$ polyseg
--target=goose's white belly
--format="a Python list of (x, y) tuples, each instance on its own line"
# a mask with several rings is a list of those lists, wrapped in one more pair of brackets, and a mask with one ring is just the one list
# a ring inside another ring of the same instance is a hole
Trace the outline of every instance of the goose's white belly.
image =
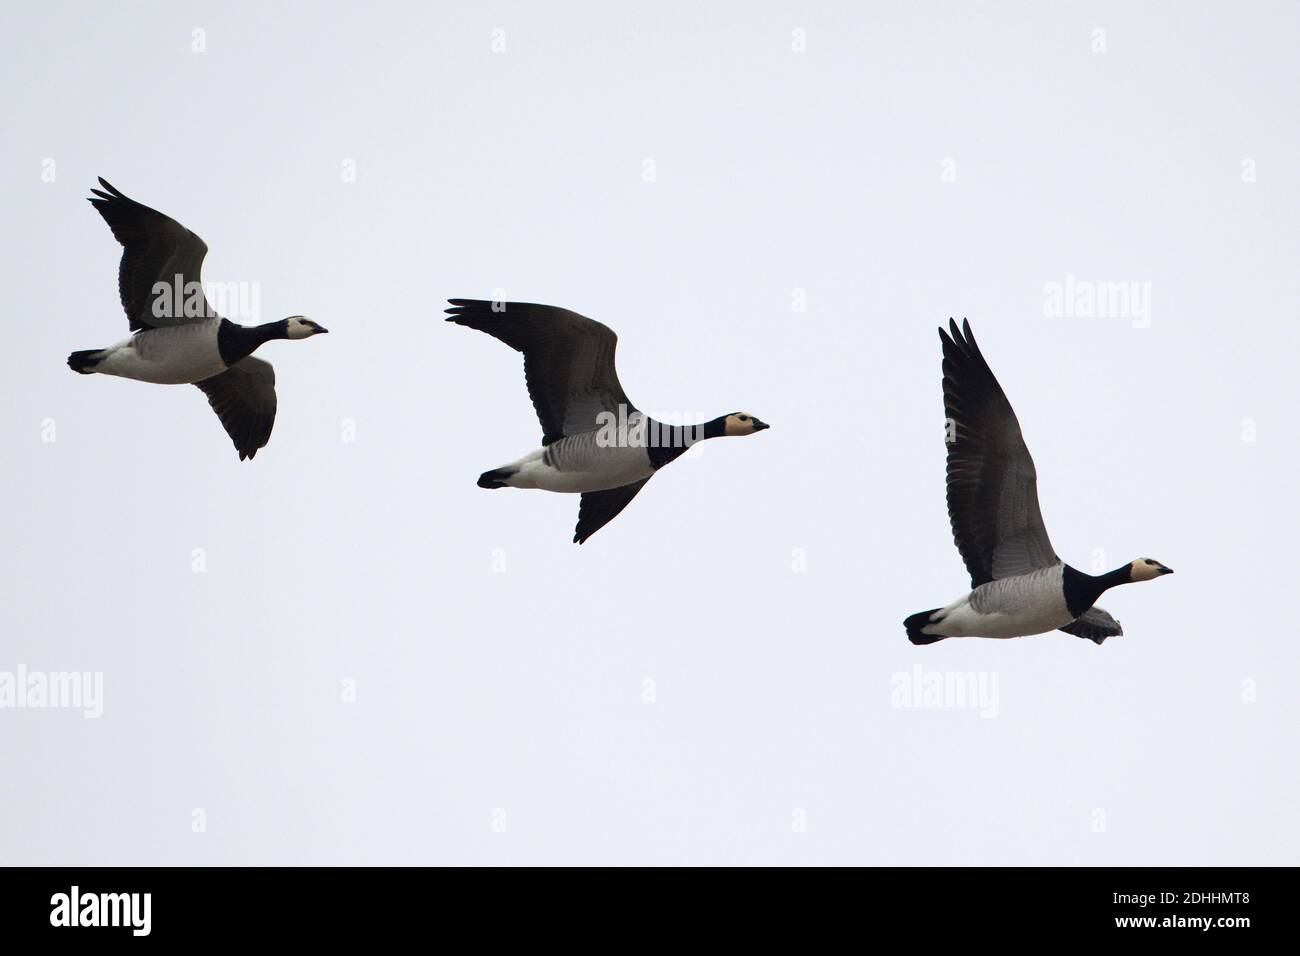
[(220, 318), (199, 322), (142, 331), (119, 343), (104, 350), (105, 356), (94, 368), (95, 372), (160, 384), (185, 384), (197, 382), (226, 370), (218, 348), (217, 334)]
[(595, 433), (591, 433), (592, 443), (585, 441), (589, 436), (577, 436), (535, 451), (507, 467), (518, 470), (505, 481), (510, 487), (531, 488), (563, 493), (583, 493), (620, 487), (649, 477), (654, 473), (644, 447), (598, 447), (593, 444)]
[(943, 610), (938, 622), (923, 627), (924, 632), (952, 637), (971, 636), (994, 638), (1011, 638), (1051, 632), (1069, 624), (1075, 619), (1066, 605), (1063, 587), (1063, 566), (1059, 564), (1023, 575), (996, 580), (980, 586)]

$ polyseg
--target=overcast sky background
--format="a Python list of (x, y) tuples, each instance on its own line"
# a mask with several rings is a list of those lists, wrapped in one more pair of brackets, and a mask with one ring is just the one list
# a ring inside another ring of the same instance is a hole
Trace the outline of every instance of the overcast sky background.
[[(102, 671), (105, 712), (0, 709), (0, 862), (15, 864), (455, 863), (1295, 864), (1300, 851), (1296, 602), (1297, 363), (1300, 17), (1294, 3), (915, 4), (656, 2), (637, 13), (596, 4), (37, 4), (5, 11), (0, 255), (9, 321), (0, 366), (5, 384), (0, 669)], [(1104, 598), (1127, 632), (1101, 647), (1066, 635), (911, 647), (900, 620), (969, 589), (945, 514), (938, 323), (966, 315), (1017, 412), (1038, 467), (1043, 511), (1058, 553), (1085, 571), (1151, 555), (1178, 572)], [(712, 442), (666, 471), (584, 547), (571, 545), (577, 497), (475, 488), (477, 475), (535, 448), (540, 437), (516, 354), (487, 336), (441, 322), (444, 298), (495, 292), (579, 310), (618, 331), (620, 378), (635, 403), (663, 415), (752, 411), (774, 426), (754, 439)], [(305, 312), (333, 334), (262, 349), (277, 371), (280, 411), (269, 447), (243, 464), (198, 390), (71, 374), (65, 356), (127, 335), (115, 288), (119, 246), (84, 198), (97, 175), (193, 228), (210, 246), (204, 278), (259, 283), (263, 321)], [(1150, 282), (1150, 322), (1045, 315), (1045, 284), (1076, 280)], [(997, 711), (894, 707), (892, 677), (925, 671), (997, 675)]]

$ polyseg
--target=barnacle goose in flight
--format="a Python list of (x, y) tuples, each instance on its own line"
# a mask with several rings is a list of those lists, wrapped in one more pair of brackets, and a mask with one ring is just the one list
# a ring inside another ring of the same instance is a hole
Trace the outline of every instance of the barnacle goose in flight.
[(90, 200), (124, 248), (119, 268), (119, 291), (132, 336), (107, 348), (72, 352), (67, 363), (81, 374), (102, 373), (158, 384), (194, 384), (204, 392), (242, 459), (251, 459), (269, 440), (277, 408), (274, 370), (269, 363), (251, 356), (258, 347), (272, 339), (302, 339), (328, 331), (303, 315), (251, 327), (241, 326), (218, 315), (203, 295), (200, 271), (207, 249), (206, 243), (175, 220), (129, 198), (101, 178)]
[(973, 590), (947, 606), (911, 615), (903, 622), (911, 643), (925, 646), (951, 637), (1013, 638), (1058, 630), (1099, 643), (1122, 632), (1119, 622), (1094, 602), (1109, 588), (1173, 573), (1154, 559), (1140, 558), (1102, 575), (1092, 576), (1063, 563), (1053, 550), (1039, 509), (1035, 468), (1012, 407), (980, 351), (967, 321), (960, 330), (951, 319), (949, 332), (939, 329), (943, 347), (943, 387), (947, 424), (947, 504), (955, 541), (971, 577)]
[(485, 332), (523, 354), (527, 387), (543, 430), (542, 447), (512, 463), (483, 473), (477, 482), (481, 488), (536, 488), (556, 492), (582, 494), (574, 542), (581, 544), (621, 512), (656, 472), (676, 459), (696, 441), (724, 436), (747, 436), (770, 427), (750, 414), (737, 412), (695, 426), (672, 426), (658, 422), (634, 408), (620, 384), (615, 367), (616, 334), (605, 325), (568, 310), (544, 305), (451, 298), (448, 321)]

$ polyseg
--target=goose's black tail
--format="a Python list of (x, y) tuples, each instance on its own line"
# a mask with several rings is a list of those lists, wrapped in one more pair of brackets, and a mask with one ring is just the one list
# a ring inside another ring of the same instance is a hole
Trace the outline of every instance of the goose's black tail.
[(507, 479), (515, 473), (515, 469), (509, 468), (498, 468), (482, 473), (479, 478), (477, 483), (479, 487), (483, 488), (492, 489), (508, 487)]
[(69, 355), (67, 362), (70, 368), (81, 374), (91, 374), (103, 356), (103, 350), (89, 350), (75, 351)]
[(931, 623), (931, 617), (939, 608), (910, 615), (903, 622), (910, 642), (916, 645), (928, 645), (944, 640), (946, 636), (923, 633), (921, 629)]

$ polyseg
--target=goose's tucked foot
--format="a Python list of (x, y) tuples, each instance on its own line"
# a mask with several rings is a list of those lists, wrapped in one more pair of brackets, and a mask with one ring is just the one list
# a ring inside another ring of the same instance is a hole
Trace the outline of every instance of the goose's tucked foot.
[(481, 474), (477, 483), (480, 488), (493, 489), (509, 487), (508, 479), (516, 473), (517, 469), (507, 467), (490, 470)]
[(81, 374), (91, 374), (105, 355), (105, 349), (75, 351), (70, 354), (67, 361), (70, 368)]
[(916, 645), (929, 645), (945, 639), (948, 635), (926, 633), (923, 629), (932, 623), (932, 616), (942, 609), (936, 608), (928, 611), (915, 613), (906, 618), (903, 622), (910, 642)]

